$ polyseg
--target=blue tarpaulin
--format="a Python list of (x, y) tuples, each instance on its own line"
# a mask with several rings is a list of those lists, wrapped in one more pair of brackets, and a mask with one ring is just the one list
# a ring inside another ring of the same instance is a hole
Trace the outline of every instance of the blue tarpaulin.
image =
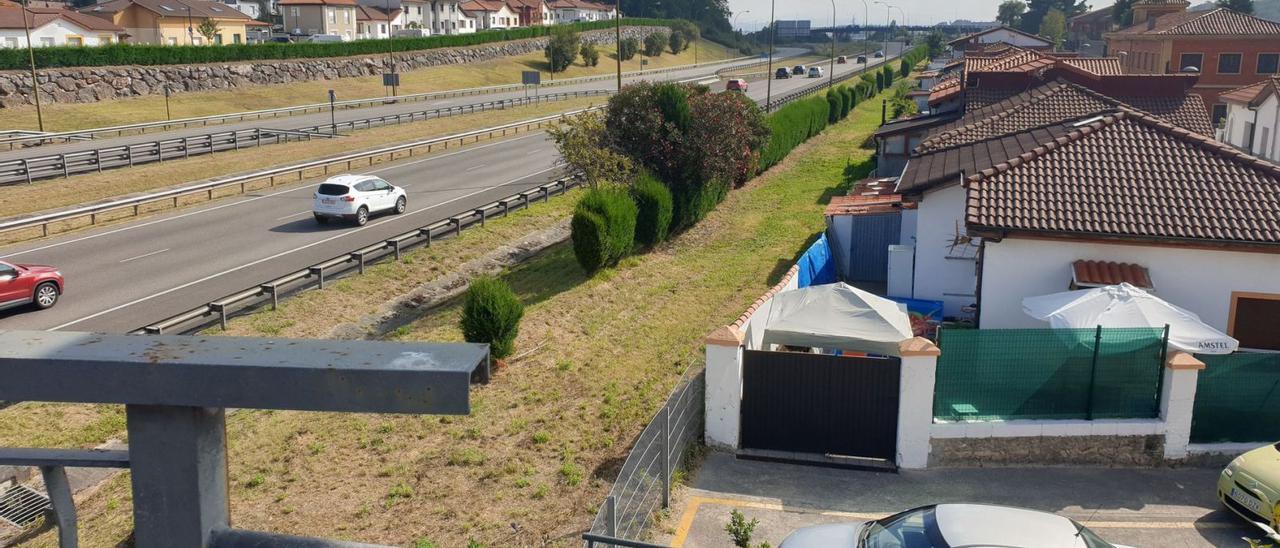
[(798, 287), (802, 288), (814, 285), (829, 284), (837, 281), (836, 270), (826, 235), (822, 234), (804, 253), (797, 262), (798, 268)]

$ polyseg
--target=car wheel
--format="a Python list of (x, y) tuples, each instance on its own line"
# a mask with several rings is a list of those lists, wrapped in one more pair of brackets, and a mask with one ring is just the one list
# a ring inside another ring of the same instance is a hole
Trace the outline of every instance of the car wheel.
[(42, 309), (48, 309), (55, 305), (59, 297), (59, 291), (57, 285), (51, 282), (45, 282), (36, 287), (34, 294), (34, 302), (37, 308)]
[(368, 222), (369, 214), (368, 208), (364, 206), (361, 206), (356, 213), (355, 222), (358, 226), (363, 226)]
[(323, 224), (327, 224), (329, 222), (329, 218), (325, 216), (316, 214), (318, 215), (314, 215), (316, 222), (323, 225)]
[(401, 214), (405, 212), (407, 207), (407, 202), (406, 197), (402, 196), (397, 199), (394, 210), (396, 214)]

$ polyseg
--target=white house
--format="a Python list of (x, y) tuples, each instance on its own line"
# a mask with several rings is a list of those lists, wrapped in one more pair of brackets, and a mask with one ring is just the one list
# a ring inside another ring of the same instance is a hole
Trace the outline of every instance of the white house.
[(1228, 105), (1228, 112), (1226, 122), (1223, 128), (1219, 130), (1218, 138), (1252, 155), (1280, 163), (1280, 136), (1276, 135), (1280, 127), (1280, 76), (1272, 75), (1262, 81), (1221, 94), (1219, 98)]
[(952, 58), (964, 57), (966, 50), (979, 48), (984, 45), (1003, 43), (1030, 49), (1052, 49), (1053, 41), (1003, 25), (990, 28), (952, 40), (948, 44), (952, 49)]
[(548, 3), (550, 9), (555, 10), (555, 23), (570, 23), (574, 22), (608, 20), (614, 18), (614, 6), (581, 0), (553, 0)]
[(496, 0), (468, 0), (460, 5), (460, 9), (467, 15), (476, 20), (477, 30), (501, 29), (518, 28), (520, 25), (519, 14), (504, 2)]
[(398, 23), (400, 19), (402, 10), (395, 8), (388, 12), (385, 9), (363, 5), (358, 5), (356, 9), (357, 37), (361, 39), (382, 39), (389, 38), (393, 33), (402, 28)]
[[(26, 21), (30, 28), (32, 42), (35, 47), (58, 46), (94, 46), (119, 42), (125, 33), (125, 29), (114, 24), (108, 20), (63, 9), (32, 7), (25, 10)], [(8, 48), (24, 48), (28, 45), (24, 26), (24, 9), (13, 5), (0, 7), (0, 46)]]
[(1238, 155), (1229, 145), (1173, 128), (1165, 121), (1137, 111), (1124, 109), (1087, 121), (1053, 145), (1038, 147), (1015, 163), (1003, 163), (965, 179), (965, 221), (969, 234), (983, 238), (979, 261), (979, 327), (986, 328), (1036, 327), (1045, 325), (1022, 313), (1022, 298), (1063, 291), (1075, 286), (1124, 282), (1147, 283), (1157, 295), (1200, 316), (1207, 323), (1239, 339), (1242, 348), (1280, 350), (1280, 225), (1276, 222), (1280, 191), (1280, 165)]
[(397, 23), (402, 29), (421, 29), (430, 34), (430, 2), (427, 0), (400, 0), (402, 10)]

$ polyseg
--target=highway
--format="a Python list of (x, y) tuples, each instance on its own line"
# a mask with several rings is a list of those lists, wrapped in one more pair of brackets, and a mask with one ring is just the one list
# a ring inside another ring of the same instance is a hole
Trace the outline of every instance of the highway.
[[(388, 163), (368, 171), (408, 190), (409, 208), (405, 214), (375, 217), (364, 228), (341, 224), (317, 225), (310, 214), (312, 195), (319, 181), (284, 189), (272, 189), (109, 226), (31, 242), (0, 249), (0, 258), (8, 262), (57, 265), (67, 279), (66, 293), (54, 308), (43, 311), (20, 309), (0, 312), (0, 329), (33, 329), (126, 332), (300, 269), (547, 182), (560, 175), (558, 152), (544, 133), (539, 132), (416, 159)], [(775, 96), (819, 82), (815, 79), (797, 78), (773, 81)], [(754, 82), (747, 95), (762, 101), (766, 93), (764, 82)], [(861, 69), (861, 65), (837, 65), (837, 73)]]

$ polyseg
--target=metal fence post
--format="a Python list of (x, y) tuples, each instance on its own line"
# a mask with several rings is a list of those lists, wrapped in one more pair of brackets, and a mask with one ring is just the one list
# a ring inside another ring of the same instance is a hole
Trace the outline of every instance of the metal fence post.
[(24, 169), (27, 184), (32, 184), (32, 177), (28, 159), (23, 159), (21, 160), (23, 171)]
[(278, 291), (276, 285), (272, 284), (265, 284), (259, 287), (263, 290), (270, 293), (272, 301), (271, 309), (274, 311), (278, 309)]
[(609, 495), (606, 499), (606, 524), (608, 536), (617, 538), (617, 526), (616, 503), (615, 496)]
[(663, 438), (662, 473), (663, 490), (662, 507), (665, 509), (670, 507), (671, 482), (671, 461), (670, 457), (671, 453), (670, 403), (666, 403), (663, 408), (663, 430), (662, 434)]
[(1088, 407), (1086, 416), (1088, 420), (1093, 420), (1094, 416), (1094, 399), (1097, 365), (1102, 335), (1102, 325), (1097, 325), (1095, 332), (1095, 342), (1092, 356), (1088, 392)]
[(394, 254), (394, 258), (397, 262), (401, 260), (401, 249), (400, 240), (387, 240), (387, 245), (393, 246)]
[(53, 518), (58, 526), (59, 548), (74, 548), (78, 547), (77, 518), (75, 505), (65, 470), (62, 466), (41, 466), (40, 469), (52, 507)]
[(353, 252), (348, 256), (352, 259), (358, 261), (358, 271), (362, 276), (365, 272), (365, 265), (364, 254), (361, 252)]
[(313, 275), (318, 277), (319, 283), (319, 289), (325, 289), (325, 282), (323, 268), (319, 267), (309, 267), (309, 273)]
[(221, 303), (211, 303), (207, 306), (219, 315), (219, 323), (220, 327), (224, 332), (227, 328), (227, 317), (225, 304)]

